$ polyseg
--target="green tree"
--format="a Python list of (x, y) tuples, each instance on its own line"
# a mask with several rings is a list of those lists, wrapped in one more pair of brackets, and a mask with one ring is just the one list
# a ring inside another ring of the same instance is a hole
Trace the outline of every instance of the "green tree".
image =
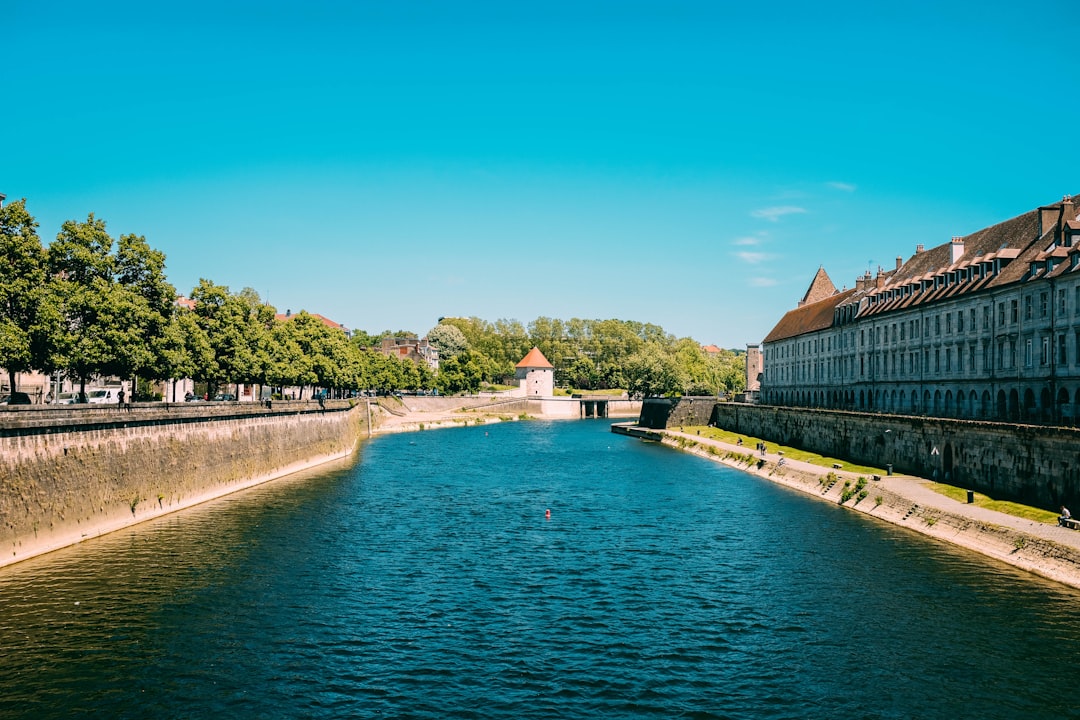
[(128, 233), (119, 238), (115, 258), (116, 282), (118, 286), (116, 295), (121, 311), (121, 320), (114, 329), (116, 340), (118, 374), (122, 377), (140, 376), (157, 380), (168, 379), (172, 370), (167, 354), (168, 330), (175, 307), (176, 290), (165, 278), (165, 254), (149, 247), (144, 237)]
[(275, 324), (270, 331), (267, 346), (267, 362), (265, 370), (266, 379), (269, 384), (282, 390), (288, 386), (303, 386), (314, 383), (317, 379), (311, 359), (303, 350), (300, 336), (303, 332), (303, 328), (296, 325), (291, 321), (283, 321)]
[(121, 369), (115, 342), (124, 340), (115, 333), (116, 324), (124, 322), (123, 313), (130, 310), (125, 297), (115, 291), (113, 280), (114, 259), (111, 253), (113, 241), (106, 231), (105, 223), (90, 214), (86, 222), (66, 221), (47, 252), (47, 267), (52, 280), (51, 286), (64, 320), (64, 325), (55, 350), (54, 362), (79, 382), (80, 394), (85, 401), (85, 383), (93, 374), (114, 374)]
[(441, 323), (430, 330), (427, 335), (429, 343), (439, 351), (440, 360), (452, 358), (469, 347), (463, 331), (451, 324), (445, 324)]
[[(166, 330), (163, 348), (166, 376), (173, 378), (204, 378), (209, 375), (216, 375), (217, 371), (213, 350), (205, 333), (198, 324), (194, 312), (186, 308), (178, 308), (173, 314)], [(179, 399), (174, 395), (169, 401), (175, 402)]]
[(470, 350), (466, 350), (450, 358), (444, 363), (440, 360), (440, 367), (436, 382), (439, 392), (445, 395), (450, 395), (458, 393), (474, 393), (478, 392), (483, 375), (482, 370)]
[(201, 368), (206, 374), (202, 379), (215, 388), (222, 382), (253, 382), (265, 375), (265, 368), (259, 366), (260, 349), (266, 345), (261, 338), (263, 331), (258, 316), (254, 313), (250, 299), (238, 294), (231, 294), (227, 286), (220, 286), (202, 278), (199, 285), (192, 290), (191, 298), (195, 303), (196, 321), (207, 337), (213, 352), (215, 363)]
[(689, 379), (673, 355), (660, 345), (651, 341), (626, 361), (626, 375), (630, 394), (645, 397), (653, 397), (674, 396), (685, 392)]
[(45, 306), (50, 300), (46, 285), (46, 254), (36, 230), (38, 224), (26, 209), (25, 200), (19, 200), (0, 209), (0, 365), (7, 370), (10, 390), (16, 390), (15, 377), (17, 373), (48, 366), (48, 340), (56, 334), (49, 332), (56, 313), (47, 313)]

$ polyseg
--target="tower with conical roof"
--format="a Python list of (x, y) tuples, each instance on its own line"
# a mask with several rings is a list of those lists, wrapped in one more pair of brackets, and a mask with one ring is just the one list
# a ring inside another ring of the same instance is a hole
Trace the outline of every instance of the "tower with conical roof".
[(515, 377), (519, 382), (521, 388), (527, 397), (550, 397), (554, 396), (553, 366), (537, 347), (533, 347), (521, 361), (516, 365)]

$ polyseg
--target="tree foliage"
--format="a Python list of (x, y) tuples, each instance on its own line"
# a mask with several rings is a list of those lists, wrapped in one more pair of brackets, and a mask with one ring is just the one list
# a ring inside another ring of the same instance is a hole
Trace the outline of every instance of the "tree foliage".
[(26, 210), (25, 200), (19, 200), (0, 209), (0, 366), (8, 371), (10, 388), (14, 390), (16, 373), (48, 365), (47, 348), (49, 320), (54, 314), (49, 306), (50, 298), (46, 285), (46, 255), (37, 232), (38, 223)]

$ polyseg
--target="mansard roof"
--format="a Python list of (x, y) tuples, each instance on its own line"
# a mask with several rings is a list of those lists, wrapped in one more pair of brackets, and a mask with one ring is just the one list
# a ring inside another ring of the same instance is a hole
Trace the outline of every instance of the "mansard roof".
[(780, 321), (762, 342), (767, 343), (788, 339), (806, 333), (826, 329), (832, 326), (833, 322), (835, 309), (856, 294), (857, 290), (853, 289), (834, 294), (820, 301), (800, 306), (786, 313)]
[(1069, 241), (1069, 231), (1080, 230), (1077, 208), (1068, 195), (1058, 203), (1039, 208), (963, 237), (958, 237), (924, 251), (921, 245), (913, 256), (890, 271), (879, 270), (875, 279), (868, 274), (858, 279), (854, 290), (838, 293), (820, 268), (798, 308), (787, 313), (770, 333), (764, 342), (775, 341), (831, 327), (837, 316), (833, 310), (844, 308), (839, 317), (860, 318), (935, 302), (979, 291), (1080, 271), (1080, 240)]

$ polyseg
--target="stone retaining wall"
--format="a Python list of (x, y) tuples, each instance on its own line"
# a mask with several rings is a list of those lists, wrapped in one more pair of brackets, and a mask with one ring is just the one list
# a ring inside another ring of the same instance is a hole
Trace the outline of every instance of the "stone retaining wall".
[(716, 403), (710, 419), (718, 427), (794, 447), (881, 468), (891, 464), (897, 472), (941, 480), (1001, 499), (1007, 499), (1055, 511), (1062, 504), (1075, 508), (1080, 502), (1080, 429), (972, 421), (726, 403)]
[(364, 402), (353, 407), (346, 401), (308, 402), (274, 402), (272, 409), (256, 404), (187, 405), (154, 403), (127, 411), (112, 407), (24, 411), (0, 416), (0, 566), (201, 502), (315, 464), (348, 455), (354, 450), (368, 420)]
[(733, 467), (794, 489), (812, 496), (949, 543), (967, 548), (1006, 563), (1074, 587), (1080, 587), (1080, 550), (1005, 526), (980, 521), (938, 508), (924, 507), (873, 482), (866, 486), (866, 498), (853, 497), (845, 500), (843, 478), (834, 483), (823, 482), (829, 471), (811, 472), (801, 471), (789, 465), (781, 467), (774, 462), (763, 462), (750, 454), (727, 451), (690, 440), (666, 435), (662, 436), (663, 443)]

